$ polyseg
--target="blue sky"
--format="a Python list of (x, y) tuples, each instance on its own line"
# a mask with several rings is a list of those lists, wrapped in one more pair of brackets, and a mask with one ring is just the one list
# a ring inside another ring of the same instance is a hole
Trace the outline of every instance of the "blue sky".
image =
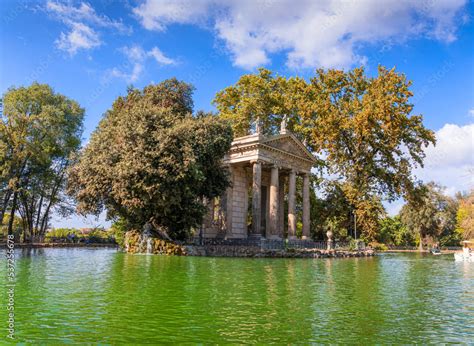
[[(397, 0), (332, 0), (323, 2), (303, 0), (217, 0), (175, 1), (164, 0), (118, 1), (18, 1), (6, 0), (0, 4), (1, 40), (0, 89), (2, 93), (12, 86), (28, 85), (33, 81), (50, 84), (57, 91), (77, 100), (86, 110), (84, 144), (116, 97), (125, 93), (127, 85), (139, 87), (173, 77), (195, 84), (195, 109), (214, 110), (211, 102), (216, 92), (236, 82), (240, 76), (263, 66), (287, 76), (297, 75), (309, 78), (317, 67), (348, 69), (365, 64), (368, 74), (375, 74), (378, 64), (396, 68), (413, 81), (415, 114), (423, 113), (425, 125), (437, 132), (438, 146), (427, 150), (426, 168), (415, 171), (422, 180), (435, 180), (446, 186), (448, 193), (473, 188), (474, 146), (474, 3), (461, 0), (425, 0), (419, 1)], [(97, 222), (74, 217), (69, 220), (54, 220), (54, 226), (87, 226)], [(400, 203), (389, 206), (389, 211), (394, 212), (400, 207)]]

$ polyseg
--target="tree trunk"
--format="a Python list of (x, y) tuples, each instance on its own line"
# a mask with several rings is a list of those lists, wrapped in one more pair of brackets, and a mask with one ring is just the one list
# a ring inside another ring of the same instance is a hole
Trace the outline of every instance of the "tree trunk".
[(13, 195), (12, 207), (11, 209), (9, 222), (8, 227), (8, 235), (13, 235), (13, 226), (15, 213), (16, 209), (17, 199), (17, 192), (15, 191)]
[[(21, 203), (20, 208), (19, 208), (22, 219), (23, 229), (23, 242), (27, 243), (28, 241), (29, 243), (29, 239), (31, 236), (31, 226), (30, 228), (31, 220), (31, 215), (30, 213), (31, 211), (28, 204), (28, 199), (23, 190), (20, 194), (20, 199)], [(23, 210), (23, 213), (20, 211)]]
[(422, 252), (423, 250), (423, 238), (421, 234), (420, 235), (419, 250), (419, 252)]
[(3, 202), (0, 212), (0, 226), (4, 224), (3, 223), (4, 215), (8, 206), (8, 203), (11, 197), (11, 190), (9, 190), (5, 192), (5, 196)]
[(49, 216), (49, 212), (51, 204), (51, 201), (48, 205), (48, 206), (46, 209), (42, 219), (41, 226), (40, 230), (38, 234), (39, 235), (41, 236), (45, 234), (47, 223), (48, 218)]
[(37, 213), (36, 223), (33, 229), (34, 230), (34, 234), (35, 236), (37, 235), (39, 230), (38, 230), (41, 214), (42, 207), (43, 203), (43, 193), (40, 198), (38, 209), (38, 215)]
[(46, 229), (47, 223), (47, 218), (48, 220), (50, 210), (53, 204), (54, 199), (55, 199), (61, 185), (62, 184), (65, 173), (65, 171), (64, 166), (61, 174), (55, 185), (53, 187), (49, 198), (49, 202), (45, 210), (45, 213), (42, 219), (39, 235), (44, 235)]

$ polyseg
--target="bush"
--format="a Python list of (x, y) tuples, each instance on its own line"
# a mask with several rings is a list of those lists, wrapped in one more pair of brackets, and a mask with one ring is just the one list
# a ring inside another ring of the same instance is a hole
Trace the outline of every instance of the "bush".
[(45, 241), (48, 242), (73, 242), (73, 239), (78, 239), (80, 235), (80, 233), (77, 229), (61, 228), (56, 228), (58, 229), (53, 229), (47, 232), (45, 236)]
[(377, 251), (384, 251), (388, 250), (388, 248), (385, 244), (376, 242), (372, 242), (368, 245), (373, 249)]
[(111, 227), (108, 231), (109, 236), (112, 240), (120, 246), (124, 248), (125, 234), (129, 228), (129, 227), (125, 219), (121, 218), (120, 219), (113, 223)]
[(59, 228), (57, 229), (53, 229), (48, 232), (45, 237), (45, 241), (52, 243), (56, 242), (65, 243), (115, 243), (115, 239), (107, 232), (101, 229), (93, 229), (90, 233), (86, 234), (82, 234), (81, 230), (70, 228)]

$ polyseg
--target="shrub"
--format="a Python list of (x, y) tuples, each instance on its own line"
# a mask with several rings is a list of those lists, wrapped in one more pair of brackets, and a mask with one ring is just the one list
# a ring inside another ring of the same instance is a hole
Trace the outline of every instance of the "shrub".
[(388, 248), (385, 244), (376, 242), (373, 242), (369, 243), (369, 245), (370, 247), (377, 251), (384, 251), (388, 250)]

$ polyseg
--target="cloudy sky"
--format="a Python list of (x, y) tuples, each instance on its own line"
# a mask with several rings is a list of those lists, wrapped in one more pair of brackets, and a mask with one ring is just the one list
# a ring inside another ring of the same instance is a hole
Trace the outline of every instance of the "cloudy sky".
[[(474, 3), (463, 0), (263, 0), (155, 0), (47, 1), (3, 0), (0, 9), (0, 92), (4, 92), (11, 86), (27, 85), (36, 80), (53, 86), (55, 90), (79, 101), (86, 109), (84, 143), (97, 125), (103, 113), (109, 108), (116, 97), (125, 93), (127, 85), (139, 87), (174, 76), (195, 84), (195, 109), (214, 110), (211, 101), (216, 92), (237, 81), (240, 76), (264, 66), (286, 76), (298, 75), (308, 79), (318, 67), (349, 69), (363, 64), (369, 74), (374, 74), (378, 64), (396, 68), (413, 81), (415, 114), (423, 114), (425, 125), (436, 132), (438, 145), (428, 148), (425, 168), (416, 170), (417, 177), (426, 181), (434, 180), (445, 186), (449, 194), (474, 188)], [(54, 220), (54, 226), (94, 226), (103, 221), (74, 217), (69, 220)], [(394, 214), (402, 202), (387, 207)]]

